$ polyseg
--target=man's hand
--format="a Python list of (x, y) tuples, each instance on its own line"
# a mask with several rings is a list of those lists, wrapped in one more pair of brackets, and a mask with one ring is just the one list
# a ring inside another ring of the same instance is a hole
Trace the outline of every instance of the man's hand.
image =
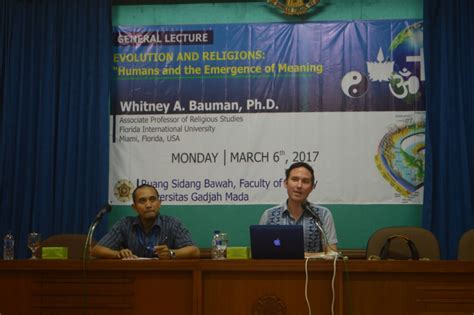
[(171, 259), (170, 250), (167, 245), (159, 245), (154, 247), (154, 252), (157, 257), (161, 260), (162, 259)]
[(92, 248), (91, 253), (94, 257), (105, 259), (131, 259), (138, 258), (137, 256), (133, 254), (131, 250), (127, 249), (123, 249), (118, 251), (110, 248), (99, 245), (97, 245)]
[(115, 258), (122, 259), (131, 259), (138, 258), (137, 256), (133, 254), (131, 250), (127, 249), (123, 249), (119, 251), (117, 251), (117, 257)]

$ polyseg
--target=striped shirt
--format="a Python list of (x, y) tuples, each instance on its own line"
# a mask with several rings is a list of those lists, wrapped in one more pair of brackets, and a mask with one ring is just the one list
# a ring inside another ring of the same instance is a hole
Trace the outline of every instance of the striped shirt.
[(159, 214), (156, 219), (149, 233), (144, 232), (142, 225), (138, 216), (134, 217), (125, 217), (116, 222), (111, 229), (98, 243), (99, 245), (110, 248), (114, 250), (130, 249), (135, 256), (142, 257), (153, 257), (153, 247), (157, 245), (166, 244), (171, 249), (178, 249), (187, 246), (195, 245), (192, 239), (189, 231), (178, 218)]
[[(322, 239), (320, 231), (316, 226), (314, 220), (318, 219), (322, 225), (328, 239), (329, 244), (337, 244), (337, 237), (333, 218), (330, 210), (324, 207), (308, 202), (308, 205), (311, 209), (314, 214), (311, 213), (306, 209), (298, 220), (291, 217), (288, 208), (286, 201), (284, 204), (268, 209), (262, 214), (259, 225), (303, 225), (305, 252), (319, 252), (323, 251), (322, 244), (325, 244), (324, 237)], [(317, 218), (313, 217), (315, 213)]]

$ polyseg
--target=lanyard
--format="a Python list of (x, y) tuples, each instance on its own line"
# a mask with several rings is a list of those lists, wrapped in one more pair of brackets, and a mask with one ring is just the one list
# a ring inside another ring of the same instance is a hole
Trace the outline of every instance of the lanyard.
[(149, 237), (147, 243), (145, 244), (146, 237), (144, 232), (140, 226), (137, 226), (137, 234), (138, 240), (141, 246), (145, 247), (145, 257), (154, 257), (154, 248), (156, 244), (156, 241), (158, 232), (158, 228), (154, 227), (153, 227)]

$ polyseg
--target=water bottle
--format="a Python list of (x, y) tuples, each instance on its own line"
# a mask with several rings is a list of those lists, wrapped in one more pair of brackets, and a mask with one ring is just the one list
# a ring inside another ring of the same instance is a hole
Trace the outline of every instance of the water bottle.
[(14, 258), (14, 237), (12, 233), (10, 231), (9, 233), (5, 235), (4, 239), (3, 252), (3, 259), (6, 260), (13, 260)]
[(219, 248), (221, 244), (220, 232), (219, 230), (215, 230), (213, 234), (211, 245), (212, 245), (211, 251), (212, 259), (216, 260), (221, 259), (220, 257), (220, 253)]
[(227, 233), (221, 232), (219, 235), (219, 242), (217, 247), (219, 254), (219, 258), (217, 259), (226, 259), (227, 255), (226, 256), (227, 251), (228, 239)]

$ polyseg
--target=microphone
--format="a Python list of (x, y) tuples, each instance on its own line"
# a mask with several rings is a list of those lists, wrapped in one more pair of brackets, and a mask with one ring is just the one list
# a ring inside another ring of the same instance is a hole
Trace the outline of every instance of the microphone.
[(322, 226), (322, 224), (319, 217), (306, 200), (303, 204), (303, 209), (305, 209), (314, 219), (315, 224), (321, 233), (321, 234), (328, 249), (328, 252), (326, 252), (325, 248), (322, 248), (324, 255), (321, 256), (321, 258), (328, 259), (332, 259), (341, 255), (343, 255), (342, 254), (332, 249), (330, 244), (326, 233)]
[(107, 204), (96, 214), (95, 221), (99, 221), (103, 219), (102, 218), (106, 213), (110, 212), (112, 208), (111, 205)]
[[(110, 204), (106, 204), (105, 206), (100, 209), (96, 216), (94, 220), (89, 227), (88, 232), (84, 246), (83, 253), (83, 257), (84, 263), (87, 257), (89, 257), (92, 243), (92, 238), (94, 231), (96, 227), (100, 222), (105, 214), (111, 211), (112, 208)], [(89, 249), (89, 256), (87, 253), (87, 249)]]

